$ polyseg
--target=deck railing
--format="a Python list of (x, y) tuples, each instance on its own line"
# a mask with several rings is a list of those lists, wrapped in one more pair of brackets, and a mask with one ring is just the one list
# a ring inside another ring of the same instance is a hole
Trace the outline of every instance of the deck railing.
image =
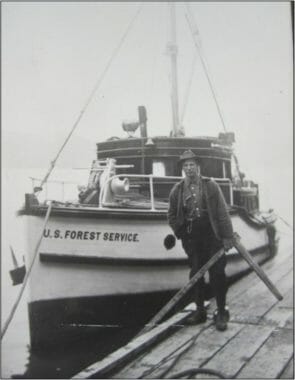
[[(142, 180), (146, 179), (149, 185), (149, 196), (147, 200), (150, 204), (149, 208), (143, 208), (146, 210), (150, 209), (152, 211), (156, 211), (157, 199), (155, 196), (155, 186), (160, 185), (155, 183), (158, 179), (162, 185), (179, 182), (184, 177), (176, 176), (156, 176), (152, 174), (148, 175), (126, 174), (117, 174), (107, 179), (100, 191), (99, 196), (99, 204), (97, 205), (99, 209), (112, 208), (116, 207), (116, 202), (106, 202), (105, 199), (106, 192), (111, 183), (115, 179), (137, 179)], [(44, 201), (53, 200), (64, 202), (66, 201), (73, 202), (73, 198), (79, 204), (77, 193), (78, 191), (79, 182), (58, 180), (51, 180), (43, 185), (44, 195)], [(229, 205), (233, 205), (233, 186), (231, 180), (227, 178), (211, 178), (219, 184), (221, 188), (225, 186), (228, 188), (229, 198)], [(61, 191), (54, 191), (55, 197), (48, 197), (48, 185), (53, 184), (60, 186)], [(72, 200), (68, 199), (65, 199), (65, 188), (71, 186), (72, 190), (71, 192)], [(32, 182), (33, 192), (37, 184), (42, 180), (34, 177), (30, 177)], [(60, 197), (56, 197), (57, 192), (62, 196)], [(139, 201), (137, 209), (140, 209), (140, 203)], [(145, 183), (141, 183), (142, 186)], [(126, 195), (128, 195), (127, 191)]]
[[(162, 184), (168, 183), (168, 181), (172, 181), (175, 183), (183, 179), (183, 177), (177, 176), (155, 176), (151, 174), (149, 175), (121, 174), (117, 174), (107, 179), (102, 188), (100, 192), (99, 201), (99, 208), (103, 208), (114, 207), (115, 203), (113, 202), (106, 202), (105, 199), (106, 193), (111, 183), (115, 179), (126, 179), (124, 178), (131, 179), (148, 179), (149, 183), (150, 195), (149, 199), (150, 203), (150, 210), (155, 211), (156, 209), (155, 204), (156, 204), (155, 200), (154, 187), (154, 180), (166, 180), (165, 182), (163, 181)], [(211, 178), (214, 180), (221, 186), (227, 186), (229, 189), (229, 204), (233, 206), (233, 189), (231, 180), (228, 178)]]
[[(50, 180), (43, 184), (44, 196), (45, 201), (50, 199), (48, 198), (49, 192), (49, 186), (50, 184), (54, 184), (58, 186), (59, 190), (60, 191), (55, 191), (54, 194), (55, 195), (54, 199), (51, 196), (51, 200), (58, 200), (59, 201), (64, 202), (65, 200), (65, 189), (71, 187), (72, 189), (71, 194), (72, 192), (72, 196), (76, 196), (77, 192), (77, 187), (78, 187), (80, 183), (79, 182), (59, 180)], [(39, 178), (33, 177), (29, 177), (32, 183), (32, 192), (34, 193), (36, 188), (38, 185), (42, 180)]]

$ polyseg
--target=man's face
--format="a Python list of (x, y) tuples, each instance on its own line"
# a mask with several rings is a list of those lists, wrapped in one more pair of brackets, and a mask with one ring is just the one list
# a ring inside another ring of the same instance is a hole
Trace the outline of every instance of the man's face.
[(191, 178), (196, 177), (199, 173), (199, 169), (198, 165), (195, 160), (191, 159), (189, 159), (184, 161), (182, 168), (184, 172), (186, 177)]

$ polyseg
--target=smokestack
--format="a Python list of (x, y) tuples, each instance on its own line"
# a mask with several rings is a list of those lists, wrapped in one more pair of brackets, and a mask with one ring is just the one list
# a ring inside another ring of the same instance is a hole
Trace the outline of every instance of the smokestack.
[(139, 122), (140, 124), (141, 138), (147, 138), (147, 117), (146, 108), (143, 106), (139, 106), (138, 108)]

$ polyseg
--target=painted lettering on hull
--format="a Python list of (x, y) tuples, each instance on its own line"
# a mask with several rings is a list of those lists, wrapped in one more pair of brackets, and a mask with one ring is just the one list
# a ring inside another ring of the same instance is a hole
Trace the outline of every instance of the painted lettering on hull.
[(90, 231), (72, 230), (68, 230), (62, 231), (58, 229), (53, 230), (46, 228), (43, 233), (43, 238), (56, 239), (81, 240), (99, 240), (121, 242), (139, 242), (139, 233), (130, 232), (112, 232)]

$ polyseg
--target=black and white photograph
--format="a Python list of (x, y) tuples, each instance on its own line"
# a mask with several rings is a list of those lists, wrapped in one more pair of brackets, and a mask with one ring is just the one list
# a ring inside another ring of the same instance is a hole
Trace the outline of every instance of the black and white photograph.
[(1, 379), (50, 379), (164, 379), (189, 378), (294, 379), (293, 209), (293, 93), (294, 1), (217, 1), (159, 2), (65, 1), (1, 1), (1, 8), (1, 196)]

